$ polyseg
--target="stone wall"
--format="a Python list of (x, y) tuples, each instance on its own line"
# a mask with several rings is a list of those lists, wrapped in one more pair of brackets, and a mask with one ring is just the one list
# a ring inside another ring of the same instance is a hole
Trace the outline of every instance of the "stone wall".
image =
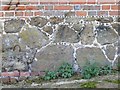
[(23, 72), (43, 72), (47, 70), (54, 70), (58, 68), (63, 62), (67, 62), (71, 64), (74, 68), (74, 71), (80, 71), (83, 67), (87, 61), (100, 63), (98, 64), (103, 65), (112, 65), (115, 69), (117, 64), (119, 53), (118, 48), (119, 32), (120, 18), (116, 17), (30, 17), (32, 18), (27, 18), (23, 19), (19, 18), (8, 19), (1, 21), (0, 29), (0, 33), (2, 33), (2, 49), (2, 62), (2, 72), (13, 72), (16, 70), (20, 70)]

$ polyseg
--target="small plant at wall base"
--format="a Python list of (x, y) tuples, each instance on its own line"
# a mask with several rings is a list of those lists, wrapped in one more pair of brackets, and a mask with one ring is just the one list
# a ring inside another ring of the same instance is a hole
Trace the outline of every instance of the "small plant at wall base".
[(112, 66), (108, 65), (103, 66), (101, 67), (98, 63), (92, 62), (94, 63), (87, 62), (85, 66), (83, 67), (82, 74), (82, 78), (87, 79), (89, 79), (93, 77), (98, 76), (104, 75), (111, 74), (113, 70), (112, 71)]
[(47, 71), (44, 77), (44, 80), (49, 80), (58, 78), (57, 77), (57, 72), (53, 71)]
[(64, 63), (57, 69), (59, 70), (53, 71), (47, 71), (44, 77), (44, 80), (50, 80), (60, 78), (68, 78), (72, 77), (74, 73), (73, 70), (72, 65), (71, 65), (68, 63)]
[(93, 77), (98, 76), (100, 69), (100, 67), (96, 64), (98, 63), (93, 63), (87, 62), (85, 66), (83, 68), (82, 73), (82, 77), (85, 79), (89, 79)]
[(73, 76), (74, 72), (73, 71), (72, 65), (71, 65), (68, 63), (63, 63), (59, 69), (57, 70), (59, 77), (66, 78), (71, 78), (69, 77)]

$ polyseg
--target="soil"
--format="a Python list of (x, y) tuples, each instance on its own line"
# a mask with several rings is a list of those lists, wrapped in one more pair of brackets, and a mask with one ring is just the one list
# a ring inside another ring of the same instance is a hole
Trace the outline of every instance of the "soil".
[(66, 79), (59, 79), (48, 81), (44, 81), (40, 83), (33, 83), (32, 81), (32, 84), (28, 83), (24, 82), (26, 81), (22, 81), (20, 82), (15, 84), (7, 85), (4, 84), (0, 86), (0, 88), (82, 88), (81, 85), (83, 83), (91, 81), (93, 82), (97, 82), (96, 84), (96, 88), (120, 88), (120, 87), (118, 87), (120, 84), (120, 83), (109, 82), (106, 80), (109, 80), (114, 81), (120, 79), (118, 78), (119, 74), (116, 73), (111, 75), (101, 76), (95, 77), (91, 79), (81, 79), (80, 76), (73, 76), (72, 78)]

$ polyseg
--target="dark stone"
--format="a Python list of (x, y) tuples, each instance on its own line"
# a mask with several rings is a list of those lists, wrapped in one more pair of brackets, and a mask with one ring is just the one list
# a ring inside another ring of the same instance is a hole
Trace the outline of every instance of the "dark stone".
[(65, 20), (63, 18), (55, 17), (51, 17), (49, 20), (50, 23), (53, 24), (57, 24), (63, 22)]
[(99, 18), (96, 20), (102, 23), (109, 23), (113, 22), (113, 18), (111, 17), (102, 17), (104, 18)]
[(31, 17), (30, 25), (33, 25), (38, 27), (42, 27), (47, 24), (48, 20), (44, 18), (40, 17), (33, 17), (32, 19)]

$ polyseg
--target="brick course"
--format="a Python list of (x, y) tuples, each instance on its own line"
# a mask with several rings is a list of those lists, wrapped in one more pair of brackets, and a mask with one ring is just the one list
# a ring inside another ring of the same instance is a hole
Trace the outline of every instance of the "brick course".
[[(73, 10), (71, 11), (75, 11), (76, 16), (83, 16), (92, 15), (92, 16), (96, 15), (103, 16), (101, 15), (108, 16), (108, 15), (115, 16), (119, 14), (117, 12), (119, 8), (119, 2), (120, 0), (20, 0), (20, 2), (19, 2), (16, 0), (12, 0), (12, 2), (11, 3), (3, 1), (2, 0), (1, 11), (2, 13), (0, 13), (0, 17), (4, 17), (9, 18), (9, 16), (14, 16), (15, 14), (16, 18), (18, 16), (23, 16), (24, 18), (24, 14), (26, 17), (33, 16), (40, 16), (38, 15), (43, 16), (43, 15), (47, 16), (54, 15), (54, 14), (60, 16), (58, 15), (63, 15), (64, 11), (66, 14), (66, 9), (67, 11), (67, 12)], [(94, 9), (94, 13), (92, 14), (91, 10), (92, 12)], [(58, 14), (54, 13), (57, 11)], [(4, 11), (5, 13), (4, 15), (3, 13)], [(25, 15), (24, 13), (22, 12), (25, 12)], [(51, 12), (49, 11), (52, 10)]]

